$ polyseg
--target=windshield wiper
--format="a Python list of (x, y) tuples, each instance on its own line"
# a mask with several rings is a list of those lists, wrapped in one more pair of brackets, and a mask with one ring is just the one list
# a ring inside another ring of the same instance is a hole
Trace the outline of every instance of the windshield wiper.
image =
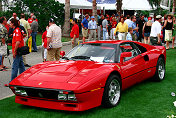
[(91, 60), (89, 56), (73, 56), (75, 57), (71, 57), (71, 59), (83, 59), (87, 60), (87, 59), (91, 61), (95, 61), (93, 60)]
[(67, 57), (62, 57), (62, 59), (69, 60), (71, 60)]

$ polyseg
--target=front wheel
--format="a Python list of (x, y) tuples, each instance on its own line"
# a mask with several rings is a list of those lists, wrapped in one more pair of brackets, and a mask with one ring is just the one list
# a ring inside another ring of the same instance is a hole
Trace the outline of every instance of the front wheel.
[(121, 97), (121, 82), (120, 78), (116, 75), (111, 75), (108, 79), (105, 86), (102, 100), (102, 105), (105, 107), (112, 107), (116, 106), (119, 102)]
[(155, 74), (153, 78), (155, 81), (160, 81), (164, 80), (165, 76), (165, 62), (163, 58), (159, 58), (157, 63), (156, 70)]

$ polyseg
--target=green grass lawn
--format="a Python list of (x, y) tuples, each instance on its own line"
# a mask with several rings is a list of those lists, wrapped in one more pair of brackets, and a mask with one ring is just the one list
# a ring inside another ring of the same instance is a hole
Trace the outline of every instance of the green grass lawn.
[(165, 80), (161, 82), (153, 82), (149, 80), (146, 81), (132, 87), (124, 91), (123, 90), (121, 101), (119, 105), (113, 108), (108, 109), (106, 108), (100, 107), (102, 106), (87, 111), (81, 112), (73, 112), (54, 110), (45, 109), (33, 107), (26, 106), (18, 104), (15, 103), (15, 97), (11, 97), (0, 101), (0, 118), (74, 118), (78, 117), (85, 118), (165, 118), (168, 116), (175, 115), (176, 117), (176, 107), (174, 107), (173, 102), (176, 101), (176, 97), (171, 97), (171, 92), (176, 92), (176, 68), (175, 70), (176, 62), (176, 49), (171, 49), (167, 51), (166, 77)]
[[(42, 45), (42, 34), (37, 34), (36, 41), (36, 45), (38, 46)], [(61, 41), (62, 39), (62, 42), (66, 42), (70, 41), (71, 38), (62, 37)], [(8, 46), (9, 49), (12, 49), (12, 46)]]

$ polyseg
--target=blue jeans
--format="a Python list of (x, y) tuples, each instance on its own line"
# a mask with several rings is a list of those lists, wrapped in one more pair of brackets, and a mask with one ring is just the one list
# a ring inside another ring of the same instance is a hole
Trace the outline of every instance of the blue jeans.
[(12, 70), (11, 77), (11, 81), (16, 78), (18, 73), (18, 68), (19, 70), (19, 72), (20, 74), (24, 72), (25, 70), (25, 69), (22, 56), (17, 55), (16, 58), (13, 58)]
[(0, 65), (2, 65), (2, 56), (0, 54)]
[(31, 33), (32, 39), (32, 46), (34, 51), (37, 51), (36, 40), (36, 38), (37, 32), (33, 32)]
[(106, 28), (103, 28), (103, 40), (106, 40), (106, 36), (107, 30)]

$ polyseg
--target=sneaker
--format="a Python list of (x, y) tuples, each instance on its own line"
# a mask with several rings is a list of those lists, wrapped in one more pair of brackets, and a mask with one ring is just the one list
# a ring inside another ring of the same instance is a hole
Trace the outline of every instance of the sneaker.
[(32, 52), (37, 52), (37, 50), (32, 50)]
[(26, 64), (23, 66), (28, 67), (32, 67), (30, 65)]

